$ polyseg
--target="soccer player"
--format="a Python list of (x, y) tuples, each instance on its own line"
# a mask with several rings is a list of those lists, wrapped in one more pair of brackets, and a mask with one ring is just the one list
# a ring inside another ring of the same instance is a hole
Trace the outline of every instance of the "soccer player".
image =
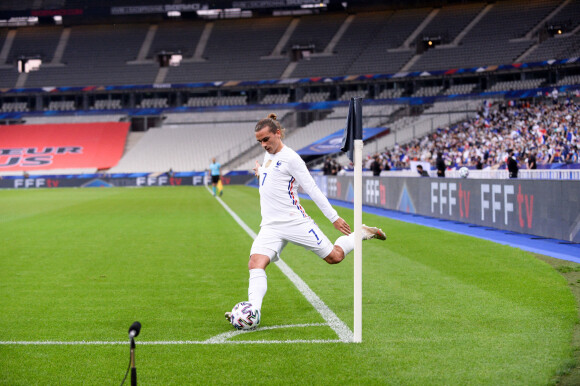
[[(212, 162), (209, 166), (211, 176), (212, 186), (213, 195), (216, 196), (217, 190), (217, 185), (221, 178), (221, 164), (217, 162), (215, 156), (212, 160)], [(219, 190), (221, 191), (219, 192), (220, 196), (223, 194), (223, 190)]]
[[(354, 248), (354, 236), (348, 223), (340, 217), (320, 190), (308, 170), (304, 162), (296, 152), (283, 144), (284, 130), (273, 112), (269, 117), (258, 121), (255, 130), (255, 137), (266, 152), (262, 166), (257, 161), (254, 170), (258, 179), (262, 220), (260, 226), (260, 232), (254, 241), (250, 251), (248, 301), (261, 311), (262, 302), (267, 290), (267, 278), (265, 270), (269, 263), (278, 260), (281, 251), (289, 241), (313, 252), (329, 264), (340, 263)], [(336, 229), (343, 233), (333, 245), (316, 224), (306, 213), (299, 200), (298, 193), (298, 185), (302, 187)], [(375, 238), (382, 240), (387, 238), (381, 229), (362, 225), (363, 240)], [(225, 316), (231, 323), (231, 312), (226, 312)]]

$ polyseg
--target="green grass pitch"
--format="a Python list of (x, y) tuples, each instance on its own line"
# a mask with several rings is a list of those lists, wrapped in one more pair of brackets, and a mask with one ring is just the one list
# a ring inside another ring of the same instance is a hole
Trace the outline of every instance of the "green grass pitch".
[[(113, 385), (121, 382), (129, 361), (128, 328), (137, 319), (143, 326), (137, 341), (136, 358), (139, 385), (251, 383), (256, 384), (458, 384), (549, 384), (574, 365), (572, 335), (577, 319), (577, 303), (564, 278), (546, 263), (525, 252), (478, 239), (364, 214), (363, 222), (383, 228), (389, 237), (385, 242), (374, 240), (363, 243), (363, 343), (336, 343), (337, 335), (287, 277), (273, 264), (268, 269), (268, 290), (262, 310), (262, 330), (231, 337), (216, 345), (205, 342), (233, 330), (222, 317), (237, 301), (247, 300), (247, 261), (252, 239), (204, 187), (0, 190), (0, 385)], [(289, 245), (281, 257), (351, 330), (353, 325), (353, 277), (352, 254), (342, 263), (332, 267), (301, 248)], [(222, 200), (256, 233), (260, 227), (259, 198), (256, 188), (226, 187)], [(305, 208), (332, 241), (340, 236), (310, 200), (302, 200)], [(8, 342), (82, 342), (86, 345), (16, 344)], [(340, 214), (352, 225), (352, 210), (337, 208)], [(125, 342), (118, 344), (102, 344), (97, 342)]]

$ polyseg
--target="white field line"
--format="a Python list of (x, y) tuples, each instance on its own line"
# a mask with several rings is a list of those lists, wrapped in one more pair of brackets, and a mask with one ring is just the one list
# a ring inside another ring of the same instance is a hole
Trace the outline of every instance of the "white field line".
[[(339, 340), (251, 340), (241, 341), (226, 341), (217, 343), (209, 343), (205, 341), (146, 341), (138, 342), (137, 345), (199, 345), (222, 344), (287, 344), (304, 343), (308, 344), (319, 343), (345, 343)], [(26, 346), (37, 345), (58, 345), (62, 346), (89, 345), (95, 346), (102, 345), (106, 345), (110, 346), (115, 345), (126, 345), (130, 342), (114, 341), (33, 341), (0, 341), (0, 345)]]
[[(139, 341), (138, 345), (200, 345), (223, 344), (278, 344), (301, 343), (345, 343), (340, 340), (246, 340), (239, 340), (233, 341), (227, 340), (237, 336), (248, 334), (259, 331), (278, 329), (309, 327), (328, 326), (326, 323), (313, 323), (309, 324), (283, 325), (262, 327), (253, 330), (236, 330), (220, 334), (204, 341), (193, 341), (189, 340), (173, 341)], [(74, 345), (126, 345), (130, 341), (0, 341), (0, 345), (13, 345), (17, 346), (40, 345), (61, 345), (65, 346)]]
[(305, 297), (320, 314), (324, 320), (328, 323), (329, 327), (333, 329), (338, 336), (341, 342), (353, 342), (354, 333), (349, 328), (316, 294), (285, 262), (280, 259), (275, 263), (280, 269)]
[[(275, 263), (278, 267), (298, 289), (319, 313), (328, 324), (337, 334), (341, 342), (352, 342), (354, 337), (353, 333), (349, 328), (310, 288), (286, 263), (279, 259)], [(251, 229), (239, 217), (236, 213), (231, 210), (219, 197), (216, 197), (217, 200), (242, 228), (254, 239), (258, 236)], [(212, 193), (208, 186), (205, 187)]]
[[(311, 323), (307, 324), (285, 325), (259, 327), (253, 330), (235, 330), (220, 334), (209, 339), (203, 342), (206, 344), (212, 344), (231, 343), (227, 340), (239, 335), (247, 334), (259, 331), (288, 328), (312, 327), (321, 326), (327, 326), (327, 323)], [(282, 342), (288, 342), (287, 340)]]

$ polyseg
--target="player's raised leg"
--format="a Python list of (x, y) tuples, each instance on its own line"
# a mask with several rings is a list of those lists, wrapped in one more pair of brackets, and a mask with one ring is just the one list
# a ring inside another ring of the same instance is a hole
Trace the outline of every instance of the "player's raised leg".
[(364, 224), (362, 224), (362, 232), (363, 240), (367, 240), (375, 238), (381, 240), (386, 240), (386, 235), (380, 228), (367, 226)]
[[(335, 243), (332, 251), (324, 260), (330, 264), (335, 264), (341, 262), (348, 253), (350, 253), (354, 248), (355, 241), (353, 232), (351, 234), (339, 237)], [(381, 240), (386, 240), (386, 235), (380, 228), (367, 226), (362, 223), (362, 239), (367, 240), (375, 238)]]

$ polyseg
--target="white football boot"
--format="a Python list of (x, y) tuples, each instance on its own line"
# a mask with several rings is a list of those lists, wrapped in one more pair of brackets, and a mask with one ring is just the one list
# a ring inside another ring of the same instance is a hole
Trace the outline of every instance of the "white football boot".
[(363, 240), (367, 240), (375, 238), (381, 240), (386, 240), (386, 236), (384, 232), (380, 229), (376, 227), (371, 227), (367, 226), (363, 223), (361, 228), (362, 232), (362, 236)]

